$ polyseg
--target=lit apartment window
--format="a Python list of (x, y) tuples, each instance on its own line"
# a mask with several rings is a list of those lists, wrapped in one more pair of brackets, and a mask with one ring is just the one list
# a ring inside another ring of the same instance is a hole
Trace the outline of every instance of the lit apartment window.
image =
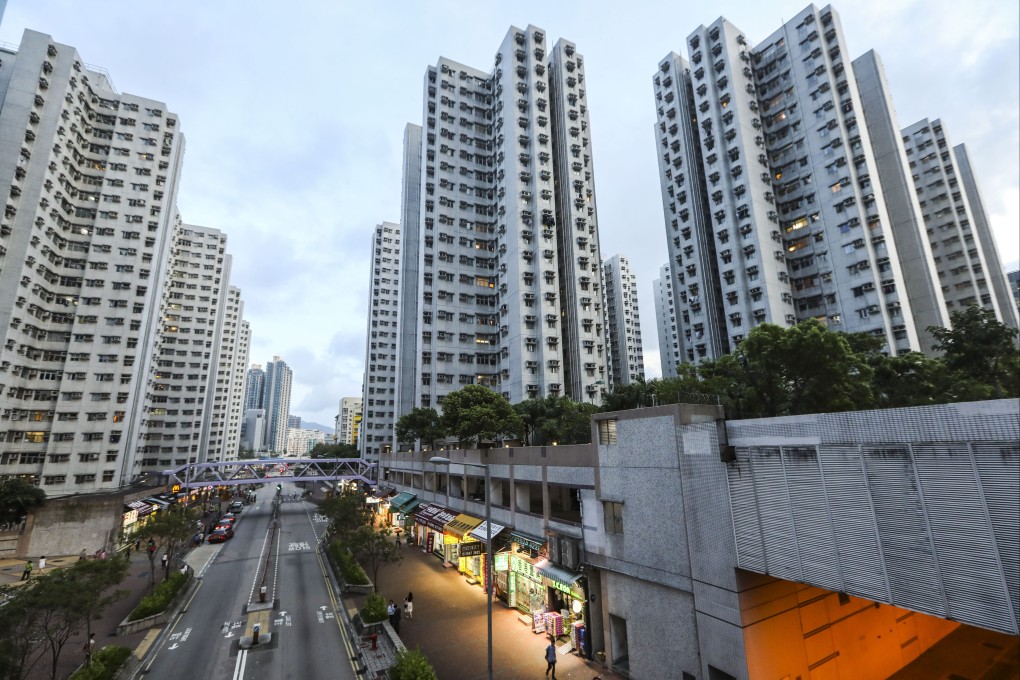
[(617, 443), (616, 429), (617, 423), (617, 419), (598, 420), (599, 443), (608, 445)]

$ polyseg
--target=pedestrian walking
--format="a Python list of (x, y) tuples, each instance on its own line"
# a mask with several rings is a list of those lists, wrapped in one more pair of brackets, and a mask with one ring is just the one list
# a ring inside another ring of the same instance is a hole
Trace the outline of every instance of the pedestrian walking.
[(550, 637), (549, 645), (546, 647), (545, 654), (545, 658), (547, 662), (546, 676), (548, 677), (551, 670), (551, 679), (556, 680), (555, 671), (557, 660), (557, 651), (554, 643), (554, 639)]
[(412, 595), (409, 591), (408, 595), (404, 601), (404, 616), (409, 619), (413, 618), (413, 602)]
[(29, 580), (33, 567), (32, 560), (27, 560), (23, 572), (22, 576), (21, 581)]
[(395, 540), (395, 544), (398, 549), (401, 547), (401, 542), (399, 536), (400, 535), (398, 535)]
[(391, 599), (388, 606), (389, 621), (395, 632), (399, 635), (399, 628), (401, 617), (400, 611), (392, 599)]
[(87, 558), (87, 552), (85, 548), (83, 548), (79, 556), (79, 562), (81, 561), (85, 561)]
[(162, 556), (161, 565), (162, 563), (162, 568), (163, 568), (165, 572), (168, 568), (168, 556), (165, 552)]
[(95, 645), (95, 633), (91, 633), (89, 639), (85, 643), (83, 649), (85, 656), (85, 661), (86, 665), (90, 665), (92, 661), (92, 656)]
[(39, 572), (42, 573), (46, 566), (46, 556), (44, 555), (39, 558), (38, 565)]
[(141, 540), (140, 538), (136, 538), (134, 544), (135, 552), (137, 552), (140, 550)]

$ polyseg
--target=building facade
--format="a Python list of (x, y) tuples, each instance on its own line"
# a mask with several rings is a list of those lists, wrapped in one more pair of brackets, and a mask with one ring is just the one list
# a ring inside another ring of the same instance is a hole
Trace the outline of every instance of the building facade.
[(610, 391), (617, 385), (626, 385), (636, 380), (644, 380), (644, 364), (636, 277), (630, 268), (628, 259), (618, 254), (605, 261), (602, 266), (605, 316), (609, 362), (608, 387)]
[(913, 185), (919, 202), (943, 295), (949, 312), (961, 311), (970, 306), (979, 306), (993, 312), (997, 319), (1013, 327), (1017, 327), (1015, 307), (1011, 301), (1006, 280), (964, 145), (952, 146), (942, 120), (923, 119), (902, 129), (902, 139), (912, 173)]
[(243, 404), (245, 410), (263, 407), (265, 396), (265, 386), (266, 374), (261, 364), (253, 363), (246, 373), (244, 399)]
[(661, 374), (664, 379), (677, 377), (677, 366), (681, 362), (680, 345), (677, 327), (675, 306), (673, 301), (672, 278), (668, 262), (660, 268), (659, 277), (653, 281), (653, 290), (655, 305), (656, 321)]
[(227, 405), (224, 401), (217, 410), (214, 399), (223, 322), (229, 305), (227, 298), (230, 258), (226, 254), (226, 236), (220, 230), (177, 222), (174, 230), (171, 256), (166, 275), (167, 283), (161, 295), (159, 326), (151, 354), (151, 369), (137, 429), (135, 475), (153, 473), (194, 462), (205, 462), (209, 459), (211, 442), (215, 442), (217, 460), (222, 451), (221, 425), (225, 428)]
[(267, 363), (264, 398), (262, 407), (266, 415), (266, 431), (264, 444), (268, 452), (275, 453), (281, 453), (286, 450), (287, 424), (289, 414), (293, 373), (287, 364), (278, 356), (274, 356), (272, 361)]
[(363, 418), (363, 398), (349, 397), (343, 397), (340, 402), (336, 428), (337, 444), (359, 445), (359, 432)]
[[(204, 445), (207, 461), (237, 460), (243, 403), (243, 382), (244, 368), (248, 362), (248, 344), (247, 333), (243, 332), (243, 303), (240, 289), (229, 285), (226, 291), (222, 317), (216, 320), (216, 329), (219, 334), (219, 339), (215, 362), (216, 373), (211, 402), (211, 424), (208, 433), (208, 442)], [(223, 258), (229, 263), (230, 255)]]
[(324, 444), (326, 438), (325, 433), (320, 430), (295, 427), (297, 428), (288, 428), (286, 450), (286, 454), (290, 456), (300, 457), (305, 456), (318, 444)]
[[(940, 310), (933, 270), (918, 265), (910, 275), (929, 278), (921, 285), (909, 286), (902, 262), (925, 263), (925, 238), (916, 236), (921, 220), (893, 219), (889, 205), (907, 194), (888, 197), (873, 143), (863, 95), (854, 74), (837, 13), (829, 6), (819, 9), (812, 4), (755, 47), (724, 17), (688, 36), (690, 64), (675, 53), (663, 60), (654, 78), (661, 181), (675, 297), (684, 359), (694, 362), (733, 351), (751, 327), (766, 322), (786, 326), (814, 317), (836, 330), (871, 333), (882, 338), (891, 354), (922, 349), (918, 328)], [(914, 228), (914, 238), (899, 238), (899, 229)], [(916, 316), (911, 306), (923, 307), (925, 315)], [(883, 104), (876, 96), (868, 106)]]
[[(366, 342), (365, 376), (363, 382), (363, 394), (359, 406), (363, 405), (361, 444), (361, 454), (367, 460), (377, 461), (380, 451), (392, 443), (396, 418), (397, 389), (396, 384), (399, 323), (399, 300), (402, 271), (400, 267), (402, 244), (400, 225), (384, 221), (375, 227), (372, 238), (373, 264), (371, 270), (368, 335)], [(358, 444), (357, 440), (341, 439), (343, 443)], [(341, 418), (344, 404), (341, 400)]]
[[(403, 240), (415, 241), (403, 251), (417, 249), (418, 293), (414, 315), (410, 313), (409, 283), (404, 283), (400, 319), (409, 325), (401, 330), (401, 381), (414, 382), (413, 406), (440, 408), (443, 396), (468, 384), (484, 384), (514, 403), (528, 398), (562, 395), (585, 401), (594, 397), (607, 376), (597, 220), (583, 59), (572, 43), (562, 40), (550, 46), (543, 30), (510, 28), (488, 73), (444, 58), (426, 71), (420, 153), (409, 147), (419, 130), (405, 130), (404, 219), (419, 219), (415, 225), (402, 224)], [(416, 173), (419, 177), (418, 192), (408, 190)], [(415, 369), (405, 363), (414, 357)]]
[(230, 412), (227, 425), (226, 438), (225, 460), (236, 460), (240, 455), (242, 431), (244, 426), (244, 399), (246, 383), (246, 369), (249, 360), (251, 336), (250, 323), (242, 318), (243, 310), (243, 301), (238, 306), (238, 314), (239, 320), (233, 352), (232, 369), (230, 377)]
[(169, 255), (184, 142), (177, 116), (163, 102), (116, 91), (107, 73), (87, 66), (73, 47), (57, 43), (49, 35), (27, 30), (16, 52), (0, 48), (0, 190), (8, 198), (0, 224), (0, 414), (0, 457), (6, 474), (22, 476), (40, 485), (49, 496), (114, 489), (132, 480), (141, 465), (136, 444), (147, 382), (156, 369), (149, 356), (159, 325), (160, 288)]

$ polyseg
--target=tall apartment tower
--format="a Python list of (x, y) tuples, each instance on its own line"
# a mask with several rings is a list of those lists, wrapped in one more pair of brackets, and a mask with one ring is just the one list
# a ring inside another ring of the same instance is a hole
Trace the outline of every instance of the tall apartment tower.
[(662, 61), (654, 79), (658, 121), (657, 125), (667, 236), (684, 360), (694, 362), (731, 352), (752, 326), (767, 322), (787, 326), (814, 317), (836, 330), (871, 333), (882, 338), (891, 354), (921, 349), (913, 304), (936, 309), (938, 302), (909, 296), (900, 261), (920, 261), (924, 254), (905, 252), (910, 243), (895, 236), (858, 87), (848, 58), (838, 16), (830, 5), (820, 10), (812, 4), (755, 47), (724, 17), (689, 35), (690, 65), (674, 53)]
[(114, 489), (130, 481), (135, 470), (135, 412), (141, 410), (149, 373), (148, 356), (158, 323), (160, 286), (169, 251), (184, 142), (176, 115), (168, 112), (166, 103), (116, 91), (107, 73), (88, 66), (73, 47), (55, 42), (50, 36), (28, 30), (16, 52), (0, 47), (0, 192), (7, 198), (0, 224), (0, 458), (4, 475), (18, 475), (39, 484), (49, 496)]
[(287, 426), (290, 404), (293, 372), (280, 356), (274, 356), (272, 361), (267, 363), (263, 408), (266, 413), (266, 427), (265, 444), (268, 451), (282, 454), (286, 449)]
[(249, 358), (251, 335), (249, 322), (243, 319), (243, 301), (239, 301), (237, 317), (238, 321), (236, 335), (232, 351), (232, 366), (229, 378), (230, 382), (229, 403), (230, 407), (225, 438), (225, 446), (224, 461), (237, 460), (240, 454), (242, 429), (244, 425), (244, 403), (246, 372)]
[(398, 350), (399, 289), (402, 275), (399, 265), (402, 246), (400, 225), (384, 221), (375, 227), (372, 238), (373, 263), (371, 269), (369, 308), (370, 320), (366, 342), (366, 372), (363, 384), (362, 457), (371, 461), (378, 461), (379, 453), (390, 446), (394, 435), (396, 391), (397, 354)]
[[(573, 44), (562, 39), (550, 48), (543, 30), (530, 26), (525, 30), (511, 27), (497, 53), (491, 72), (483, 71), (443, 58), (426, 72), (420, 156), (405, 149), (405, 173), (420, 174), (419, 210), (407, 204), (416, 199), (405, 176), (403, 217), (421, 216), (418, 225), (403, 224), (404, 239), (417, 241), (419, 288), (414, 337), (401, 333), (402, 343), (415, 341), (415, 370), (401, 370), (401, 380), (415, 383), (414, 406), (441, 408), (442, 396), (469, 384), (487, 385), (513, 402), (555, 394), (591, 400), (607, 377), (598, 233), (583, 59)], [(403, 313), (409, 310), (410, 299), (402, 295)]]
[(364, 423), (363, 412), (363, 398), (345, 397), (340, 401), (337, 425), (337, 443), (341, 444), (358, 445), (359, 423)]
[[(222, 317), (217, 322), (219, 337), (215, 362), (216, 372), (211, 405), (211, 426), (207, 434), (208, 440), (204, 447), (208, 461), (236, 460), (238, 451), (243, 392), (237, 390), (235, 382), (238, 366), (242, 368), (247, 365), (247, 347), (240, 346), (241, 336), (240, 330), (243, 307), (240, 288), (229, 286), (226, 291)], [(229, 262), (229, 255), (225, 259)], [(243, 351), (243, 356), (238, 355)]]
[(636, 278), (630, 268), (628, 259), (618, 254), (603, 262), (603, 284), (609, 367), (608, 389), (612, 390), (615, 385), (626, 385), (645, 377)]
[[(418, 403), (416, 399), (421, 378), (420, 367), (417, 360), (420, 349), (421, 330), (418, 325), (419, 311), (419, 292), (423, 283), (420, 274), (421, 261), (419, 257), (423, 243), (421, 237), (422, 226), (421, 215), (423, 207), (421, 199), (422, 185), (422, 127), (409, 122), (405, 127), (403, 143), (403, 165), (401, 195), (401, 230), (400, 253), (398, 270), (401, 278), (398, 295), (398, 306), (395, 332), (397, 341), (394, 422), (411, 411)], [(370, 325), (374, 328), (384, 320), (371, 316)], [(391, 449), (396, 451), (399, 447), (394, 435)], [(395, 331), (392, 325), (383, 328)], [(433, 162), (432, 171), (434, 177), (435, 167)]]
[(265, 391), (266, 373), (261, 364), (253, 363), (247, 372), (245, 382), (245, 388), (243, 406), (245, 411), (252, 409), (259, 409), (263, 408), (265, 396)]
[(924, 219), (938, 277), (949, 312), (961, 311), (973, 304), (994, 312), (1000, 321), (1016, 328), (1017, 321), (1006, 279), (964, 145), (951, 146), (943, 121), (923, 119), (902, 129), (903, 140), (912, 173), (913, 183)]
[(678, 376), (677, 366), (682, 361), (672, 286), (672, 279), (669, 263), (660, 267), (659, 276), (653, 283), (658, 341), (661, 372), (663, 378), (674, 378)]
[(153, 345), (143, 408), (127, 417), (139, 419), (135, 444), (134, 477), (216, 457), (209, 449), (210, 432), (213, 428), (214, 386), (217, 371), (220, 327), (226, 301), (224, 297), (229, 277), (230, 259), (225, 253), (226, 237), (220, 230), (178, 223), (173, 231), (172, 252), (160, 301), (159, 328)]

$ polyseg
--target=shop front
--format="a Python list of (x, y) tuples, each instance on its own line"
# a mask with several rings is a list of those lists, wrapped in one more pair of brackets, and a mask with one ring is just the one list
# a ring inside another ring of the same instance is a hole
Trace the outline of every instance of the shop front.
[(481, 552), (476, 545), (469, 546), (462, 556), (460, 551), (461, 545), (467, 543), (478, 543), (476, 539), (469, 537), (470, 532), (482, 523), (481, 519), (463, 513), (458, 515), (444, 526), (444, 542), (447, 547), (447, 560), (457, 566), (459, 572), (464, 573), (477, 580), (477, 574), (481, 573), (480, 556)]
[[(470, 569), (465, 573), (469, 573), (484, 586), (486, 577), (485, 569), (489, 568), (486, 559), (487, 545), (490, 533), (486, 522), (482, 521), (478, 526), (471, 530), (468, 537), (481, 544), (479, 548), (479, 558), (474, 562), (469, 564)], [(498, 566), (501, 562), (505, 564), (508, 560), (508, 553), (503, 553), (502, 559), (498, 553), (499, 548), (505, 545), (505, 541), (501, 541), (501, 534), (505, 528), (502, 524), (491, 523), (491, 538), (493, 545), (493, 560)], [(505, 593), (505, 575), (504, 578), (504, 586), (500, 587), (498, 583), (499, 579), (499, 572), (508, 570), (505, 565), (501, 571), (497, 565), (493, 575), (494, 590), (501, 599), (506, 599), (499, 593)]]
[(391, 515), (391, 524), (397, 531), (398, 539), (401, 535), (402, 531), (406, 537), (408, 541), (413, 542), (413, 533), (414, 514), (420, 505), (420, 503), (415, 494), (403, 492), (390, 499), (389, 507), (389, 511)]
[(562, 568), (545, 559), (534, 562), (534, 568), (541, 576), (545, 587), (547, 608), (543, 618), (543, 625), (546, 633), (558, 637), (568, 635), (575, 649), (584, 649), (584, 639), (586, 632), (584, 621), (586, 595), (581, 585), (583, 579), (581, 574)]
[(448, 562), (444, 540), (444, 526), (457, 516), (442, 506), (434, 504), (425, 503), (420, 505), (415, 517), (416, 542), (421, 546), (425, 552), (430, 552)]

